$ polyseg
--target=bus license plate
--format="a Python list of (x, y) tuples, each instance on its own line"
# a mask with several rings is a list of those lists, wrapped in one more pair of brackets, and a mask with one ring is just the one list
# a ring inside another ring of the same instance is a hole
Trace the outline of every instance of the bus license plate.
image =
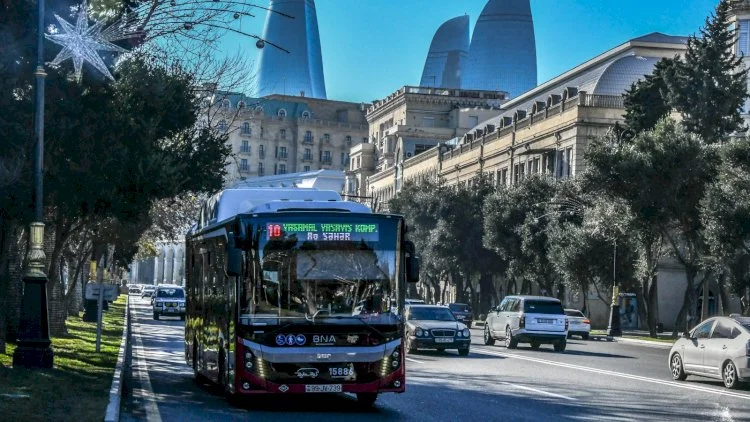
[(451, 338), (435, 338), (435, 342), (438, 343), (449, 343), (453, 342), (453, 339)]
[(310, 393), (338, 393), (342, 392), (342, 384), (330, 384), (328, 385), (305, 385), (305, 392)]

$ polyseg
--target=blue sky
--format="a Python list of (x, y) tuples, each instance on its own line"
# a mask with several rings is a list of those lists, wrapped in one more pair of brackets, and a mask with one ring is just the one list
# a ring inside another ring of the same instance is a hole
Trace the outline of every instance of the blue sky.
[[(376, 100), (388, 95), (404, 85), (418, 84), (429, 45), (436, 29), (447, 19), (469, 13), (472, 28), (487, 0), (316, 0), (327, 93), (329, 99), (359, 102)], [(695, 35), (715, 6), (718, 0), (531, 0), (537, 48), (538, 82), (543, 82), (595, 56), (632, 38), (653, 32), (661, 32), (672, 35)], [(255, 59), (258, 51), (253, 40), (240, 36), (226, 35), (221, 49), (230, 54), (240, 53)], [(244, 31), (261, 35), (265, 16), (264, 12), (255, 18), (245, 18), (241, 24)]]

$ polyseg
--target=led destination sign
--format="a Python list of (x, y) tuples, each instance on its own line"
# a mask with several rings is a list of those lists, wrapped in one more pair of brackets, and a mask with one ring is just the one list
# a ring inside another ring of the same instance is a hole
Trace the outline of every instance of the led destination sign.
[(267, 232), (267, 239), (271, 240), (294, 236), (301, 241), (360, 241), (375, 242), (379, 240), (379, 223), (315, 223), (301, 222), (299, 223), (268, 223), (266, 228)]

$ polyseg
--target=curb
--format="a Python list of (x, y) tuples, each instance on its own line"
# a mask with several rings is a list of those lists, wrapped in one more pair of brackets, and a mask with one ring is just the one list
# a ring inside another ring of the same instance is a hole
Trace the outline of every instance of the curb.
[(127, 347), (130, 331), (130, 317), (129, 296), (126, 297), (126, 311), (123, 329), (122, 339), (114, 374), (109, 396), (109, 400), (104, 419), (105, 422), (118, 422), (120, 417), (120, 411), (121, 397), (123, 385), (123, 373), (125, 366), (125, 360)]
[(635, 339), (629, 339), (625, 337), (619, 337), (614, 340), (619, 343), (620, 343), (644, 346), (649, 347), (664, 349), (671, 349), (672, 344), (663, 343), (659, 342), (645, 340)]

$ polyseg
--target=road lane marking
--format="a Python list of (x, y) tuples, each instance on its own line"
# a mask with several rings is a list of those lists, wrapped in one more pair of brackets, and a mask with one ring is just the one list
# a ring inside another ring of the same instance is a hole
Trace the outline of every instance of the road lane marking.
[(409, 357), (404, 358), (408, 361), (409, 361), (420, 364), (424, 364), (425, 363), (424, 361), (420, 361)]
[(135, 357), (136, 357), (133, 369), (140, 384), (140, 388), (134, 390), (135, 396), (143, 400), (146, 418), (150, 422), (162, 422), (151, 383), (147, 365), (145, 359), (145, 355), (140, 328), (139, 322), (133, 322), (133, 332), (135, 336), (134, 348), (136, 349)]
[(510, 383), (506, 382), (500, 382), (500, 384), (506, 385), (515, 388), (534, 392), (552, 397), (573, 401), (577, 399), (571, 397), (549, 392), (542, 390), (517, 384)]
[(566, 368), (578, 370), (634, 380), (684, 389), (703, 392), (720, 395), (748, 400), (750, 400), (750, 395), (723, 390), (692, 384), (681, 383), (673, 381), (667, 381), (635, 375), (577, 365), (520, 355), (504, 352), (486, 350), (486, 349), (474, 347), (471, 352), (508, 358), (512, 358)]

